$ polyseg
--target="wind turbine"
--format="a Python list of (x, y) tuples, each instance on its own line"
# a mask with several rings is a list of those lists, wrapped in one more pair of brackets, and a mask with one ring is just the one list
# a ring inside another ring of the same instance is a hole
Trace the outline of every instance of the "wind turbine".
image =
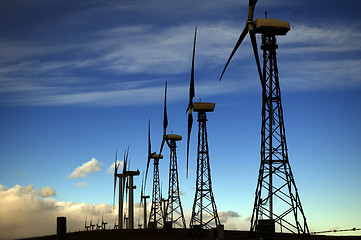
[(86, 225), (87, 220), (87, 216), (86, 215), (85, 224), (85, 230), (88, 231), (89, 231), (90, 225)]
[[(276, 36), (285, 36), (290, 29), (290, 24), (286, 21), (264, 18), (253, 20), (254, 11), (257, 0), (249, 0), (248, 18), (245, 26), (224, 68), (219, 80), (221, 79), (230, 61), (245, 37), (249, 32), (256, 63), (259, 77), (261, 82), (262, 90), (262, 118), (261, 141), (261, 161), (255, 197), (253, 212), (251, 220), (251, 235), (255, 234), (269, 236), (274, 234), (275, 230), (275, 223), (277, 223), (281, 232), (284, 229), (292, 233), (305, 234), (309, 234), (309, 230), (288, 159), (287, 147), (281, 100), (281, 93), (279, 83), (276, 50), (278, 46), (276, 43)], [(256, 39), (256, 34), (262, 34), (263, 65), (263, 69), (261, 69)], [(274, 207), (274, 200), (277, 200), (277, 211)]]
[(104, 222), (103, 215), (102, 213), (102, 230), (105, 230), (106, 228), (107, 223), (108, 224), (107, 222)]
[(151, 197), (148, 195), (144, 195), (145, 193), (144, 176), (143, 175), (142, 182), (141, 194), (140, 201), (140, 206), (141, 208), (143, 204), (144, 209), (143, 220), (143, 227), (146, 228), (147, 228), (147, 199)]
[[(119, 202), (118, 215), (119, 229), (123, 229), (123, 217), (125, 217), (124, 212), (123, 206), (124, 200), (124, 191), (126, 188), (126, 196), (129, 188), (129, 196), (128, 207), (129, 221), (128, 228), (133, 229), (134, 229), (134, 192), (133, 190), (137, 187), (133, 185), (133, 177), (138, 175), (140, 174), (139, 170), (135, 171), (133, 171), (127, 170), (129, 148), (129, 146), (127, 150), (124, 154), (124, 156), (123, 169), (122, 174), (118, 174), (119, 163), (117, 163), (117, 158), (115, 161), (114, 182), (114, 186), (113, 207), (114, 205), (115, 194), (116, 186), (116, 179), (118, 176), (119, 180)], [(128, 183), (128, 177), (129, 179), (129, 186)]]
[(168, 198), (163, 202), (166, 203), (163, 208), (164, 212), (164, 228), (173, 228), (173, 224), (179, 226), (177, 227), (186, 228), (186, 224), (181, 203), (178, 176), (177, 157), (177, 153), (176, 149), (177, 147), (176, 142), (182, 140), (182, 136), (174, 134), (167, 134), (166, 132), (168, 124), (167, 111), (166, 103), (167, 89), (167, 81), (165, 87), (164, 109), (163, 128), (163, 138), (161, 146), (160, 153), (161, 154), (165, 142), (166, 142), (170, 150), (169, 178)]
[(127, 182), (129, 178), (129, 184), (127, 184), (127, 192), (129, 191), (128, 207), (129, 229), (134, 229), (134, 189), (136, 189), (136, 187), (133, 180), (134, 178), (134, 176), (139, 176), (140, 174), (140, 170), (134, 171), (127, 170), (125, 174), (126, 174), (127, 180)]
[(115, 196), (116, 188), (117, 178), (119, 178), (119, 195), (118, 214), (118, 227), (119, 229), (123, 229), (123, 212), (124, 192), (124, 182), (125, 178), (124, 174), (126, 165), (126, 161), (127, 159), (125, 157), (123, 164), (123, 174), (118, 174), (118, 169), (120, 164), (117, 159), (117, 150), (116, 152), (116, 156), (114, 166), (114, 185), (113, 204), (113, 210), (114, 208), (115, 200)]
[[(126, 191), (126, 199), (128, 199), (128, 207), (127, 211), (128, 213), (128, 217), (124, 216), (125, 221), (127, 224), (127, 229), (134, 229), (134, 189), (136, 189), (136, 187), (133, 180), (135, 176), (139, 176), (140, 174), (139, 170), (135, 171), (128, 170), (130, 169), (130, 160), (128, 163), (128, 160), (129, 146), (125, 155), (124, 153), (126, 161), (125, 162), (125, 166), (123, 170), (123, 174), (126, 180), (124, 187)], [(129, 199), (128, 196), (128, 191), (129, 193)]]
[(102, 229), (102, 225), (99, 225), (99, 218), (98, 221), (96, 225), (96, 230), (101, 230)]
[(192, 103), (195, 95), (194, 80), (194, 63), (197, 27), (196, 27), (194, 38), (192, 62), (191, 76), (189, 93), (188, 116), (188, 127), (187, 150), (187, 177), (188, 175), (188, 166), (189, 144), (191, 129), (193, 120), (192, 111), (198, 112), (198, 137), (197, 160), (197, 166), (196, 189), (190, 225), (190, 228), (200, 229), (204, 228), (209, 229), (211, 228), (211, 223), (213, 222), (218, 226), (220, 222), (214, 198), (212, 187), (210, 165), (208, 146), (207, 130), (206, 126), (207, 118), (207, 112), (214, 112), (215, 103), (199, 102)]
[(92, 223), (92, 219), (91, 217), (90, 225), (91, 231), (93, 231), (95, 226), (96, 225)]
[(119, 225), (117, 223), (117, 219), (115, 216), (114, 223), (114, 228), (112, 229), (119, 229)]
[(162, 220), (164, 219), (161, 201), (160, 192), (159, 170), (159, 160), (163, 158), (163, 156), (159, 154), (156, 154), (156, 152), (151, 152), (150, 128), (150, 121), (149, 119), (148, 134), (148, 156), (146, 172), (145, 179), (145, 184), (146, 186), (147, 177), (150, 161), (153, 160), (154, 169), (153, 172), (153, 181), (152, 202), (148, 224), (148, 228), (158, 229), (158, 225), (162, 226), (163, 224)]

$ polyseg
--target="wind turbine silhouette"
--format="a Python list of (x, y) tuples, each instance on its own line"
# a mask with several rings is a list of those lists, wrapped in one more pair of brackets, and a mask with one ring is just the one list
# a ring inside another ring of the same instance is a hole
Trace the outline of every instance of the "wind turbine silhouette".
[(180, 193), (178, 177), (177, 154), (177, 146), (176, 142), (182, 140), (182, 136), (174, 134), (167, 134), (167, 130), (168, 122), (166, 102), (167, 96), (167, 81), (165, 84), (164, 106), (163, 129), (163, 138), (160, 150), (160, 154), (162, 154), (162, 150), (165, 142), (170, 150), (169, 174), (169, 178), (168, 199), (163, 199), (164, 205), (163, 204), (164, 220), (164, 228), (172, 228), (176, 225), (182, 228), (186, 228), (185, 218), (184, 217), (183, 210), (180, 197)]
[(196, 191), (192, 211), (190, 226), (190, 228), (199, 229), (205, 228), (210, 229), (211, 227), (210, 223), (214, 222), (217, 226), (221, 225), (220, 222), (213, 194), (211, 177), (209, 153), (208, 150), (208, 141), (206, 124), (208, 120), (207, 115), (208, 112), (213, 112), (215, 107), (215, 103), (197, 102), (193, 103), (193, 98), (195, 97), (194, 76), (194, 67), (195, 51), (197, 28), (195, 28), (194, 42), (193, 47), (192, 64), (190, 85), (189, 92), (189, 102), (187, 110), (188, 112), (188, 125), (187, 148), (187, 178), (188, 176), (188, 167), (189, 143), (193, 120), (192, 111), (197, 112), (198, 130), (197, 164)]
[[(249, 0), (248, 17), (246, 24), (224, 68), (219, 80), (221, 79), (229, 63), (245, 37), (249, 33), (256, 62), (258, 73), (262, 88), (262, 118), (261, 141), (261, 161), (256, 191), (250, 231), (251, 235), (258, 234), (262, 236), (265, 232), (265, 237), (272, 237), (275, 231), (275, 223), (277, 223), (281, 231), (286, 228), (289, 232), (296, 233), (309, 234), (309, 230), (288, 159), (288, 150), (286, 140), (282, 106), (281, 101), (281, 93), (278, 75), (278, 70), (276, 54), (276, 50), (278, 46), (276, 43), (276, 36), (285, 36), (290, 29), (290, 24), (286, 21), (264, 18), (260, 18), (253, 20), (254, 11), (257, 0)], [(263, 72), (261, 69), (256, 39), (256, 34), (262, 34), (263, 66)], [(274, 207), (274, 200), (278, 200), (277, 211)]]
[(85, 230), (88, 231), (89, 231), (90, 225), (86, 225), (87, 220), (87, 216), (86, 215), (85, 224)]

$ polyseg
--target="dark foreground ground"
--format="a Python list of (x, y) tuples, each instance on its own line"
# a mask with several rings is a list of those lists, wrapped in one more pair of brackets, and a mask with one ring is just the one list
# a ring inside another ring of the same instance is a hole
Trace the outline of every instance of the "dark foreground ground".
[[(211, 236), (211, 232), (207, 230), (203, 230), (199, 235), (190, 235), (189, 229), (178, 229), (166, 230), (160, 229), (156, 230), (146, 229), (137, 229), (133, 230), (104, 230), (84, 232), (67, 233), (67, 240), (154, 240), (177, 240), (200, 239), (216, 240), (218, 238)], [(334, 240), (338, 239), (345, 240), (361, 240), (361, 236), (325, 236), (321, 235), (301, 236), (290, 234), (277, 234), (271, 239), (276, 240), (296, 240), (300, 239), (321, 240)], [(263, 239), (261, 238), (249, 238), (249, 231), (232, 231), (224, 230), (224, 240), (257, 239)], [(58, 236), (54, 235), (39, 237), (32, 238), (28, 238), (28, 240), (56, 240)]]

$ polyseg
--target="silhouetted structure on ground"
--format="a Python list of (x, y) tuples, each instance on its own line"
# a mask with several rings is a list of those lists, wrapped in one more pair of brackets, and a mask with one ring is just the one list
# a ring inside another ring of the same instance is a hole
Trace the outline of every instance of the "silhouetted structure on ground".
[(167, 86), (167, 81), (166, 83), (165, 90), (164, 107), (163, 130), (163, 138), (161, 146), (160, 153), (161, 155), (164, 144), (166, 142), (170, 150), (169, 176), (168, 198), (163, 202), (167, 204), (163, 207), (164, 213), (164, 228), (172, 228), (177, 226), (182, 228), (186, 228), (186, 224), (183, 212), (180, 196), (179, 183), (178, 178), (177, 155), (177, 147), (176, 142), (182, 140), (182, 136), (174, 134), (167, 134), (166, 132), (168, 124), (167, 110), (166, 106)]
[[(277, 223), (281, 232), (285, 230), (293, 233), (304, 234), (309, 234), (309, 230), (292, 173), (288, 158), (287, 148), (284, 125), (278, 74), (276, 51), (278, 47), (276, 43), (276, 36), (281, 35), (286, 35), (290, 28), (289, 23), (284, 21), (264, 18), (253, 20), (253, 16), (254, 10), (257, 0), (250, 0), (249, 5), (248, 18), (246, 25), (233, 50), (228, 60), (220, 78), (221, 79), (231, 59), (247, 34), (249, 32), (251, 40), (262, 88), (262, 119), (261, 142), (261, 163), (256, 191), (250, 231), (253, 236), (257, 231), (258, 235), (269, 237), (273, 235), (275, 231), (275, 223)], [(256, 33), (262, 34), (263, 65), (263, 71), (261, 70), (256, 39)], [(277, 210), (274, 207), (274, 199), (278, 200)]]
[(192, 209), (192, 212), (190, 224), (190, 228), (199, 229), (210, 229), (213, 222), (216, 226), (220, 225), (220, 222), (214, 198), (212, 188), (210, 165), (209, 157), (207, 131), (206, 125), (207, 119), (206, 112), (213, 112), (216, 103), (197, 102), (193, 103), (193, 99), (195, 95), (194, 80), (194, 63), (197, 27), (195, 31), (193, 49), (192, 64), (190, 86), (189, 93), (188, 116), (188, 128), (187, 151), (187, 173), (188, 175), (189, 142), (193, 119), (192, 110), (198, 113), (198, 137), (197, 160), (196, 192)]

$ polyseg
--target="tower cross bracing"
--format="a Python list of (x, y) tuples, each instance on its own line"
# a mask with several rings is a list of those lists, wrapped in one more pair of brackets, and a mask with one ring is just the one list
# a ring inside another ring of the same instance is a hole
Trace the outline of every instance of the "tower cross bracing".
[(288, 152), (286, 140), (280, 89), (276, 56), (276, 51), (277, 47), (275, 34), (269, 33), (262, 34), (263, 66), (263, 78), (261, 82), (262, 88), (262, 117), (261, 140), (261, 161), (251, 223), (251, 232), (258, 232), (261, 220), (271, 220), (273, 224), (277, 223), (278, 230), (301, 234), (309, 234), (308, 227), (291, 169), (288, 157)]
[(212, 187), (210, 166), (206, 125), (207, 119), (206, 111), (200, 111), (196, 110), (197, 103), (195, 103), (194, 111), (198, 111), (198, 142), (197, 167), (196, 186), (196, 190), (191, 219), (190, 228), (203, 228), (210, 229), (212, 226), (212, 221), (216, 226), (220, 225), (220, 222), (213, 194)]
[[(168, 202), (166, 209), (166, 222), (168, 222), (175, 226), (182, 228), (186, 228), (186, 224), (181, 203), (180, 196), (179, 184), (178, 175), (177, 156), (176, 149), (177, 147), (175, 138), (169, 140), (170, 155), (169, 176)], [(176, 136), (178, 135), (173, 135)]]

